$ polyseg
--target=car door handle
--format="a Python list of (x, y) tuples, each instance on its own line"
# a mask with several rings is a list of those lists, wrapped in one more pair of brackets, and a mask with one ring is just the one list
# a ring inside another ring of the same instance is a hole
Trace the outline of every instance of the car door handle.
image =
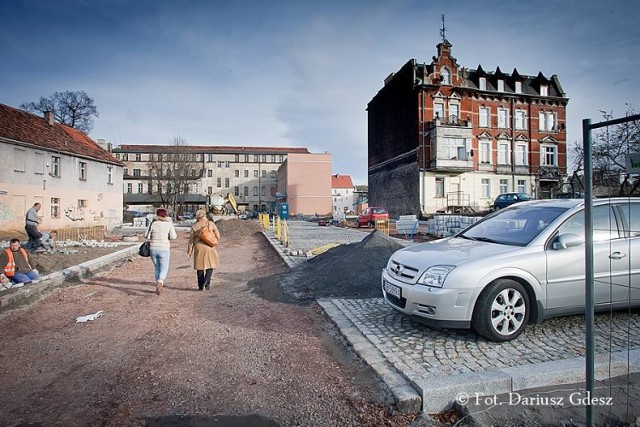
[(620, 252), (613, 252), (613, 253), (609, 255), (610, 260), (611, 259), (618, 260), (626, 257), (626, 254), (624, 254)]

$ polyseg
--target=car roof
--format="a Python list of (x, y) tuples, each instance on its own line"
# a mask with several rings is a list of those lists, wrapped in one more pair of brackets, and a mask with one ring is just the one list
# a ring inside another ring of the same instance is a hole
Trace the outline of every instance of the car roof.
[[(532, 200), (515, 204), (514, 207), (531, 206), (560, 207), (568, 209), (584, 205), (586, 201), (583, 199), (544, 199), (540, 200)], [(603, 198), (593, 199), (593, 206), (608, 204), (606, 203), (621, 203), (630, 201), (636, 201), (640, 202), (640, 199), (636, 198), (618, 197), (613, 198)]]

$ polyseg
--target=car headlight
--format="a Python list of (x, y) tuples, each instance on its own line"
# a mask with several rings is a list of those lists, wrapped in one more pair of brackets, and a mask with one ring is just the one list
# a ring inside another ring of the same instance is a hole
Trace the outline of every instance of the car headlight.
[(438, 265), (430, 267), (426, 270), (418, 280), (417, 283), (422, 285), (441, 288), (449, 272), (455, 268), (455, 266), (443, 265)]

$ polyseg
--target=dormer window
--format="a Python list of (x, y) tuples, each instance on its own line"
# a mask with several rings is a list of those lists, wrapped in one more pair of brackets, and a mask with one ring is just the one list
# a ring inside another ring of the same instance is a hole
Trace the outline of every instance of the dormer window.
[(482, 90), (486, 90), (486, 77), (480, 77), (479, 80), (479, 89)]
[(548, 86), (546, 85), (541, 85), (540, 88), (540, 95), (543, 96), (548, 96)]
[(500, 92), (504, 92), (505, 88), (504, 87), (504, 80), (500, 79), (497, 82), (497, 90)]
[(444, 85), (451, 85), (451, 75), (448, 69), (447, 68), (443, 68), (441, 72), (441, 84)]
[(518, 81), (516, 81), (515, 84), (515, 93), (521, 94), (522, 92), (522, 82)]

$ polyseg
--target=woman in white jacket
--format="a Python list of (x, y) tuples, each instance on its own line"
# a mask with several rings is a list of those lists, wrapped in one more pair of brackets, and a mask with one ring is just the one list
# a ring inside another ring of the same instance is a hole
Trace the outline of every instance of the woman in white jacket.
[(174, 240), (178, 237), (171, 220), (167, 215), (166, 209), (158, 209), (155, 217), (147, 232), (146, 238), (150, 241), (150, 256), (155, 268), (156, 294), (159, 295), (163, 292), (163, 286), (168, 272), (170, 259), (170, 240)]

